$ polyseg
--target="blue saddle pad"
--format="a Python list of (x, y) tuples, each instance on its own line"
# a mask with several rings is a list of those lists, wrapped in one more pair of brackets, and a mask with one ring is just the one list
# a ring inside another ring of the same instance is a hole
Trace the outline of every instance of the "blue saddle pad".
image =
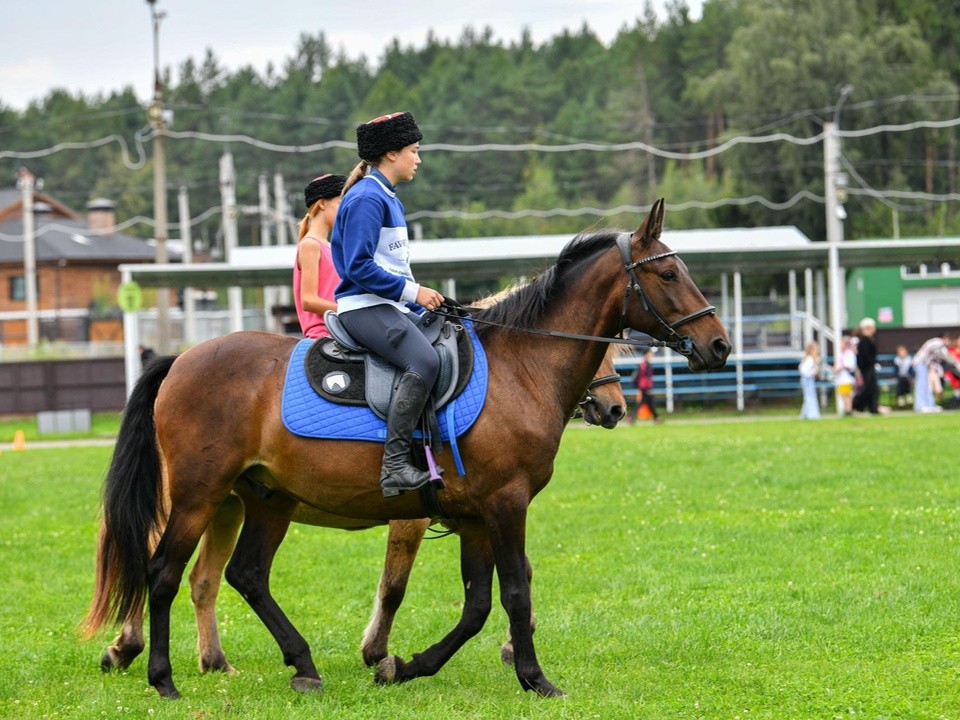
[[(296, 435), (312, 438), (384, 442), (386, 435), (386, 423), (367, 407), (352, 406), (333, 403), (319, 396), (309, 383), (304, 370), (304, 356), (315, 340), (307, 339), (298, 342), (289, 360), (282, 397), (282, 418), (287, 429)], [(437, 418), (443, 439), (448, 441), (460, 436), (470, 428), (482, 410), (487, 394), (488, 368), (485, 353), (470, 322), (463, 320), (473, 346), (474, 363), (472, 376), (462, 392), (437, 410)]]

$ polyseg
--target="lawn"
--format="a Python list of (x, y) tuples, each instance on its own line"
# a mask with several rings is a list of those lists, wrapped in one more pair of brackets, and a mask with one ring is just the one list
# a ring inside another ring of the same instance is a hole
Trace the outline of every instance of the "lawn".
[[(98, 660), (110, 634), (82, 643), (74, 632), (90, 598), (100, 480), (109, 461), (109, 447), (4, 451), (0, 458), (0, 557), (4, 575), (0, 620), (0, 715), (4, 718), (331, 718), (960, 718), (958, 620), (960, 616), (960, 491), (952, 446), (960, 430), (960, 414), (802, 421), (767, 418), (621, 427), (611, 432), (573, 427), (564, 438), (553, 481), (531, 507), (527, 546), (533, 565), (538, 655), (548, 677), (570, 695), (564, 700), (545, 700), (523, 692), (498, 655), (506, 624), (497, 601), (486, 628), (434, 677), (386, 688), (374, 686), (357, 650), (369, 613), (383, 555), (385, 530), (353, 533), (295, 526), (278, 554), (271, 586), (285, 610), (310, 643), (326, 685), (322, 695), (296, 695), (275, 643), (235, 590), (223, 588), (219, 611), (224, 647), (239, 676), (199, 675), (189, 592), (182, 590), (173, 607), (172, 662), (182, 701), (161, 701), (146, 680), (145, 656), (120, 675), (101, 675)], [(390, 648), (405, 658), (439, 639), (457, 620), (462, 598), (454, 537), (425, 543)]]

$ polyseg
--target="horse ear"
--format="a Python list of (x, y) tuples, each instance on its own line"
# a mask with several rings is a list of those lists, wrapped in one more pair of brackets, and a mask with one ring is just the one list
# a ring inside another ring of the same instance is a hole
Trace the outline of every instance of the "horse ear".
[(641, 248), (644, 248), (660, 238), (663, 228), (664, 202), (664, 198), (660, 198), (655, 201), (650, 211), (633, 235), (633, 240), (639, 240)]

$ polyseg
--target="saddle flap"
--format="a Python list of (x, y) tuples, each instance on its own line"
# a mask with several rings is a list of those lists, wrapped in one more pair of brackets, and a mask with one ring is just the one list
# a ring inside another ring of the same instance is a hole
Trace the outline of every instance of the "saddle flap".
[(353, 352), (361, 353), (366, 351), (349, 333), (343, 325), (339, 317), (335, 311), (327, 310), (323, 314), (325, 324), (332, 337), (344, 348)]
[[(400, 369), (361, 347), (345, 330), (334, 312), (327, 312), (324, 317), (333, 337), (317, 340), (305, 355), (304, 367), (310, 386), (322, 397), (337, 404), (366, 405), (379, 417), (385, 419)], [(463, 325), (451, 323), (431, 314), (431, 318), (420, 327), (437, 352), (440, 363), (438, 378), (432, 390), (435, 406), (439, 408), (461, 392), (469, 380), (474, 360), (473, 344)]]

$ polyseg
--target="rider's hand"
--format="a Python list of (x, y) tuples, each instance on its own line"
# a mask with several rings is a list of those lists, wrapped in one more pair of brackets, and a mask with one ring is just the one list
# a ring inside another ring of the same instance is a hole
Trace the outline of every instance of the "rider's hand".
[(437, 310), (444, 298), (442, 294), (428, 287), (421, 286), (417, 294), (416, 302), (427, 310)]

